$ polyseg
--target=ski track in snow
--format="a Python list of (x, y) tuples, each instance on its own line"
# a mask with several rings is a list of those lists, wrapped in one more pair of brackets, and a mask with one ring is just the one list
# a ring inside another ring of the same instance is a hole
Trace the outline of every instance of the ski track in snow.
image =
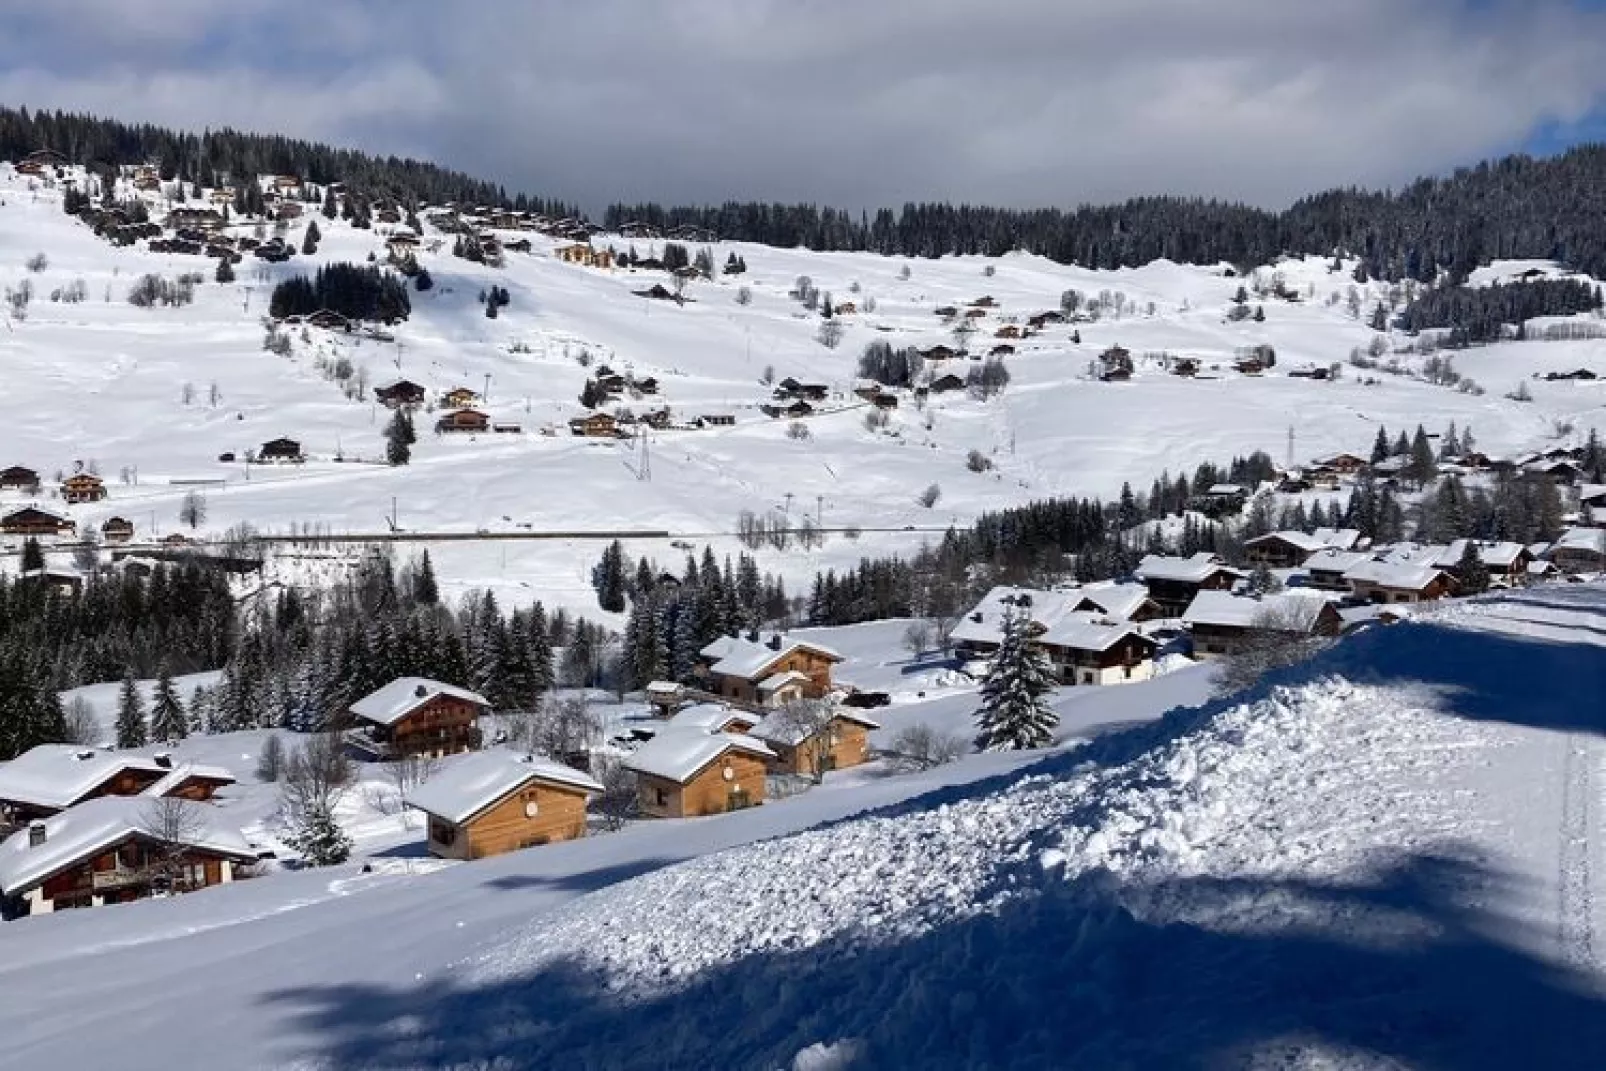
[(1594, 836), (1598, 820), (1599, 805), (1596, 796), (1601, 757), (1594, 742), (1582, 734), (1571, 734), (1562, 740), (1564, 755), (1563, 797), (1560, 818), (1558, 864), (1558, 948), (1561, 955), (1578, 968), (1593, 969), (1600, 965), (1597, 941), (1593, 857), (1597, 848)]

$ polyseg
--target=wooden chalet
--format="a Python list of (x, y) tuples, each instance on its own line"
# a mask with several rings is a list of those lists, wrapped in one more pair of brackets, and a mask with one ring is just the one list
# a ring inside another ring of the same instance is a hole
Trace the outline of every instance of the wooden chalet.
[(660, 387), (659, 381), (654, 377), (649, 376), (632, 380), (629, 385), (637, 392), (644, 395), (655, 395), (659, 393)]
[(877, 395), (870, 400), (872, 405), (878, 409), (885, 410), (889, 410), (896, 409), (899, 404), (898, 396), (891, 394), (883, 393)]
[(304, 321), (310, 326), (327, 330), (352, 331), (355, 325), (351, 319), (333, 310), (327, 309), (320, 309), (308, 315)]
[(415, 408), (424, 404), (427, 399), (427, 391), (422, 385), (406, 380), (400, 380), (388, 385), (375, 388), (376, 400), (389, 408)]
[(467, 387), (455, 387), (443, 393), (440, 404), (445, 408), (452, 409), (465, 409), (480, 404), (481, 399), (479, 393)]
[(1359, 598), (1372, 603), (1411, 603), (1438, 600), (1455, 594), (1460, 586), (1452, 573), (1428, 562), (1373, 560), (1355, 566), (1346, 572), (1345, 577), (1353, 594)]
[(834, 308), (834, 315), (850, 315), (857, 314), (858, 310), (856, 303), (851, 301), (838, 303)]
[(586, 806), (588, 797), (602, 793), (603, 787), (585, 773), (546, 759), (495, 749), (459, 757), (407, 794), (405, 804), (428, 815), (428, 851), (439, 858), (469, 860), (487, 857), (544, 844), (583, 837), (586, 832)]
[(777, 632), (762, 640), (756, 632), (744, 636), (724, 636), (700, 650), (696, 673), (707, 691), (730, 700), (767, 707), (776, 707), (794, 699), (826, 697), (832, 690), (832, 666), (842, 661), (844, 656), (820, 644), (790, 640)]
[(760, 406), (760, 411), (774, 419), (785, 418), (799, 419), (810, 416), (815, 412), (814, 407), (806, 401), (799, 399), (784, 405), (773, 404)]
[(29, 506), (0, 517), (0, 534), (31, 536), (61, 536), (74, 534), (77, 525), (71, 520), (33, 506)]
[(256, 455), (256, 461), (263, 464), (276, 463), (300, 463), (306, 460), (299, 441), (286, 438), (278, 438), (262, 444)]
[(696, 418), (696, 422), (703, 426), (735, 426), (735, 414), (725, 413), (708, 413), (701, 414)]
[(1226, 565), (1220, 557), (1208, 552), (1199, 552), (1188, 558), (1148, 555), (1140, 561), (1134, 574), (1147, 585), (1150, 595), (1170, 617), (1180, 617), (1198, 593), (1205, 590), (1229, 590), (1244, 577), (1243, 573)]
[(957, 350), (945, 345), (939, 344), (920, 351), (921, 357), (928, 362), (945, 361), (959, 358), (962, 354)]
[(984, 295), (984, 296), (969, 303), (968, 306), (974, 309), (989, 309), (998, 307), (998, 302), (990, 295)]
[(1117, 382), (1130, 380), (1134, 369), (1130, 351), (1118, 345), (1107, 349), (1099, 356), (1099, 379), (1108, 382)]
[(1337, 606), (1325, 596), (1313, 593), (1287, 592), (1273, 596), (1238, 595), (1222, 590), (1200, 591), (1184, 614), (1182, 619), (1192, 635), (1195, 657), (1216, 657), (1234, 654), (1261, 641), (1270, 634), (1286, 633), (1305, 636), (1337, 636), (1344, 627)]
[(1059, 324), (1066, 322), (1066, 318), (1063, 313), (1051, 310), (1035, 314), (1028, 318), (1028, 326), (1034, 330), (1042, 330), (1044, 326), (1050, 323)]
[(172, 229), (194, 229), (202, 231), (220, 230), (225, 224), (225, 218), (220, 210), (209, 208), (180, 208), (171, 209), (166, 218), (167, 226)]
[(48, 591), (65, 596), (72, 596), (81, 593), (85, 580), (84, 575), (71, 566), (46, 564), (40, 567), (22, 571), (18, 576), (16, 583), (22, 587), (42, 587)]
[(121, 543), (130, 541), (135, 533), (135, 526), (131, 521), (119, 516), (115, 516), (106, 520), (101, 527), (101, 535), (104, 542), (109, 543)]
[(928, 387), (929, 392), (938, 394), (962, 390), (966, 388), (965, 380), (955, 374), (949, 373), (932, 380)]
[(283, 200), (273, 210), (272, 214), (275, 219), (282, 221), (288, 221), (301, 218), (305, 211), (305, 207), (302, 203), (291, 200)]
[(8, 490), (36, 494), (40, 488), (40, 479), (37, 471), (21, 466), (12, 466), (0, 471), (0, 491)]
[(256, 862), (259, 853), (239, 831), (218, 823), (203, 809), (187, 820), (179, 843), (168, 843), (147, 800), (107, 797), (86, 802), (49, 818), (34, 820), (0, 845), (0, 907), (8, 918), (135, 901), (157, 894), (182, 893), (234, 881), (238, 869)]
[(95, 502), (105, 499), (107, 495), (103, 480), (98, 476), (91, 473), (77, 473), (64, 479), (61, 486), (61, 498), (69, 504), (75, 504)]
[(569, 424), (571, 432), (576, 436), (604, 438), (617, 438), (620, 432), (619, 421), (613, 414), (605, 412), (595, 412), (571, 420)]
[(490, 420), (486, 413), (472, 409), (462, 409), (442, 415), (437, 421), (435, 427), (437, 434), (480, 433), (488, 431), (490, 427)]
[(989, 356), (996, 357), (1014, 355), (1016, 352), (1016, 347), (1009, 344), (1000, 344), (992, 347), (989, 351)]
[(1319, 459), (1315, 463), (1315, 467), (1331, 471), (1340, 475), (1353, 476), (1358, 474), (1367, 468), (1368, 464), (1367, 460), (1356, 455), (1348, 453), (1340, 453)]
[(637, 775), (637, 803), (642, 813), (652, 817), (681, 818), (725, 813), (759, 805), (764, 801), (768, 764), (778, 757), (762, 742), (741, 734), (715, 732), (689, 727), (668, 727), (623, 760), (623, 766)]
[(1171, 374), (1183, 377), (1195, 377), (1200, 370), (1200, 361), (1195, 358), (1183, 357), (1173, 361), (1170, 368)]
[(1306, 584), (1316, 590), (1348, 593), (1351, 589), (1346, 574), (1351, 570), (1374, 560), (1372, 555), (1364, 552), (1333, 550), (1320, 550), (1307, 558), (1303, 564), (1306, 571)]
[(576, 243), (557, 248), (554, 252), (555, 257), (565, 263), (603, 269), (611, 269), (615, 266), (612, 250), (598, 250), (588, 244)]
[(1136, 627), (1130, 619), (1124, 619), (1089, 600), (1092, 596), (1134, 612), (1149, 604), (1148, 613), (1159, 613), (1140, 585), (1110, 585), (1088, 591), (1046, 591), (1003, 586), (993, 588), (955, 626), (950, 637), (960, 660), (988, 659), (1001, 645), (1005, 622), (1011, 614), (1026, 616), (1030, 642), (1046, 655), (1060, 684), (1079, 686), (1099, 686), (1138, 682), (1152, 678), (1159, 644)]
[(793, 377), (788, 377), (780, 382), (774, 390), (773, 395), (777, 400), (800, 399), (812, 402), (825, 401), (829, 395), (829, 388), (826, 384), (802, 382)]
[(353, 703), (348, 712), (349, 729), (344, 737), (350, 746), (365, 757), (383, 760), (415, 755), (441, 756), (479, 749), (482, 738), (477, 719), (491, 709), (487, 699), (471, 691), (424, 678), (404, 676)]
[(669, 290), (660, 284), (656, 284), (645, 290), (633, 291), (633, 295), (653, 300), (678, 302), (683, 303), (685, 299)]
[(1245, 556), (1251, 564), (1277, 568), (1293, 568), (1305, 565), (1311, 557), (1321, 551), (1330, 549), (1344, 551), (1352, 550), (1360, 540), (1360, 534), (1354, 530), (1319, 529), (1315, 532), (1285, 531), (1272, 532), (1245, 541)]
[(149, 757), (126, 751), (109, 751), (73, 745), (49, 744), (33, 747), (0, 768), (0, 825), (48, 817), (89, 800), (107, 796), (173, 796), (200, 801), (211, 799), (217, 788), (235, 783), (229, 771), (214, 767), (175, 763), (166, 752)]
[(1559, 571), (1573, 575), (1606, 571), (1606, 529), (1598, 528), (1576, 527), (1564, 531), (1551, 548), (1548, 555), (1549, 559)]
[(868, 733), (881, 727), (879, 723), (852, 709), (836, 708), (826, 725), (814, 725), (781, 711), (770, 715), (748, 730), (748, 734), (766, 744), (776, 755), (769, 765), (772, 772), (816, 777), (826, 772), (857, 766), (869, 760), (871, 752)]
[(1021, 330), (1018, 326), (1011, 324), (1000, 326), (994, 333), (994, 337), (1001, 339), (1019, 339), (1023, 336)]
[(1447, 545), (1432, 561), (1433, 565), (1452, 572), (1458, 569), (1470, 543), (1470, 545), (1494, 586), (1508, 587), (1528, 583), (1530, 566), (1536, 558), (1526, 545), (1512, 541), (1483, 541), (1458, 539)]

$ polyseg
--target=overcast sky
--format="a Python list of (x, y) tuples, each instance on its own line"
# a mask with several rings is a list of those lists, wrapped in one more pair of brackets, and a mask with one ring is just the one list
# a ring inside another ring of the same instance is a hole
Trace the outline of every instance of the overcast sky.
[(914, 0), (475, 0), (56, 0), (5, 6), (0, 44), (0, 101), (196, 128), (229, 125), (432, 159), (531, 192), (567, 198), (595, 212), (609, 201), (807, 200), (856, 208), (929, 199), (1015, 205), (1067, 205), (1161, 192), (1222, 196), (1277, 207), (1304, 193), (1343, 184), (1387, 185), (1515, 149), (1549, 150), (1600, 132), (1606, 89), (1606, 6), (1599, 0)]

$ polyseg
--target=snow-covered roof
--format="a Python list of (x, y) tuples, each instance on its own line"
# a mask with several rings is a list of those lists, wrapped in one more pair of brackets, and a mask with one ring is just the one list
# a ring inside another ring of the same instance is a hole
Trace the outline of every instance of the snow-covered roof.
[(1323, 547), (1341, 550), (1352, 550), (1363, 542), (1363, 536), (1358, 529), (1319, 527), (1310, 532), (1311, 537), (1319, 542)]
[(773, 693), (791, 684), (798, 682), (806, 682), (810, 679), (804, 674), (796, 671), (788, 671), (781, 673), (774, 674), (757, 683), (757, 690), (762, 693)]
[(233, 784), (236, 780), (230, 771), (222, 767), (190, 763), (186, 763), (175, 767), (165, 776), (148, 787), (140, 794), (147, 797), (162, 797), (166, 796), (192, 779), (199, 779), (229, 784)]
[(1580, 502), (1586, 504), (1591, 503), (1598, 500), (1606, 504), (1606, 484), (1583, 483), (1580, 488)]
[[(118, 844), (131, 835), (144, 833), (152, 823), (152, 800), (139, 797), (101, 797), (83, 803), (44, 820), (45, 843), (33, 846), (30, 828), (22, 828), (0, 845), (0, 891), (9, 896), (20, 895), (58, 873)], [(192, 846), (236, 858), (254, 859), (257, 853), (239, 830), (215, 823), (213, 809), (197, 806), (185, 841)]]
[(1240, 484), (1226, 483), (1218, 483), (1210, 486), (1206, 493), (1209, 496), (1231, 496), (1247, 494), (1247, 488)]
[(677, 682), (669, 681), (652, 681), (647, 684), (645, 690), (646, 694), (653, 695), (675, 696), (681, 694), (683, 686)]
[(1307, 558), (1305, 565), (1306, 571), (1336, 572), (1343, 573), (1373, 559), (1371, 555), (1364, 552), (1327, 549), (1320, 551)]
[(1426, 588), (1446, 572), (1430, 562), (1410, 561), (1371, 560), (1356, 566), (1344, 574), (1346, 580), (1370, 584), (1392, 589), (1420, 591)]
[(950, 633), (950, 639), (958, 643), (1001, 643), (1003, 622), (1007, 609), (1025, 610), (1031, 621), (1045, 629), (1050, 627), (1081, 601), (1082, 591), (1059, 592), (1038, 590), (1011, 586), (999, 586), (993, 588), (964, 616)]
[(1150, 600), (1150, 593), (1145, 585), (1131, 581), (1090, 585), (1071, 593), (1077, 605), (1089, 603), (1111, 618), (1128, 620)]
[(695, 728), (669, 727), (624, 759), (623, 766), (635, 772), (681, 783), (687, 782), (703, 769), (729, 751), (740, 751), (759, 758), (774, 758), (775, 754), (766, 744), (750, 736), (728, 733), (711, 733)]
[[(808, 720), (789, 717), (783, 711), (766, 716), (750, 733), (751, 737), (786, 747), (796, 747), (810, 737), (810, 727)], [(856, 723), (872, 730), (882, 728), (879, 723), (850, 708), (837, 708), (833, 713), (833, 718)]]
[(490, 705), (486, 699), (472, 691), (422, 677), (402, 677), (393, 681), (352, 704), (350, 712), (366, 720), (384, 725), (394, 724), (412, 711), (440, 695), (450, 696), (485, 707)]
[(1496, 542), (1484, 542), (1459, 539), (1453, 541), (1431, 563), (1445, 569), (1452, 569), (1459, 565), (1469, 542), (1474, 543), (1480, 561), (1487, 567), (1510, 569), (1514, 567), (1521, 556), (1527, 553), (1527, 548), (1522, 544), (1508, 541)]
[(71, 806), (120, 773), (130, 770), (162, 775), (168, 771), (152, 759), (144, 756), (62, 744), (48, 744), (35, 747), (0, 767), (0, 800), (22, 803), (41, 808), (63, 809)]
[(582, 772), (541, 757), (528, 757), (502, 748), (466, 754), (451, 761), (406, 795), (405, 804), (453, 823), (462, 823), (531, 781), (543, 781), (589, 793), (601, 793), (604, 787)]
[(1100, 615), (1080, 612), (1066, 614), (1037, 639), (1040, 644), (1075, 650), (1103, 652), (1129, 636), (1136, 636), (1147, 644), (1153, 645), (1153, 641), (1144, 636), (1129, 624), (1109, 622)]
[(1552, 554), (1559, 550), (1575, 550), (1606, 554), (1606, 529), (1588, 528), (1575, 528), (1565, 530), (1550, 549)]
[(1329, 600), (1321, 594), (1296, 590), (1258, 597), (1234, 594), (1226, 591), (1199, 591), (1182, 618), (1186, 624), (1224, 627), (1261, 628), (1292, 626), (1292, 630), (1308, 632), (1314, 628)]
[(752, 722), (754, 718), (742, 711), (736, 710), (723, 703), (699, 703), (678, 711), (668, 719), (666, 724), (673, 728), (689, 728), (711, 733), (722, 731), (734, 721)]
[(1224, 564), (1218, 556), (1205, 550), (1186, 558), (1161, 555), (1147, 555), (1140, 562), (1134, 573), (1141, 579), (1201, 583), (1216, 573), (1223, 571), (1241, 575)]
[(753, 680), (775, 662), (800, 649), (812, 651), (834, 661), (843, 661), (843, 656), (835, 651), (818, 643), (790, 639), (779, 634), (772, 634), (769, 640), (758, 642), (739, 637), (724, 637), (708, 645), (700, 652), (704, 657), (717, 659), (711, 667), (711, 673)]

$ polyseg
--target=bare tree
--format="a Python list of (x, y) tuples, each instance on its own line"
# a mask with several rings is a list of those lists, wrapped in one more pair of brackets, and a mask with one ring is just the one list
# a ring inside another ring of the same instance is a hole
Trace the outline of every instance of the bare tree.
[(889, 759), (893, 768), (908, 772), (928, 769), (959, 759), (968, 749), (965, 739), (957, 735), (940, 733), (925, 724), (910, 725), (899, 731), (890, 742)]
[(261, 782), (270, 783), (278, 781), (284, 769), (285, 759), (283, 743), (278, 734), (270, 734), (264, 741), (260, 750), (255, 771), (257, 777)]
[(603, 793), (593, 799), (589, 805), (589, 811), (600, 819), (604, 830), (616, 831), (639, 815), (639, 796), (636, 778), (618, 759), (598, 757), (592, 767), (592, 775), (604, 788)]
[(28, 271), (35, 274), (41, 273), (47, 269), (49, 264), (49, 260), (46, 254), (42, 252), (38, 252), (28, 258), (25, 262), (25, 266)]
[(914, 657), (919, 658), (932, 648), (934, 631), (931, 622), (925, 619), (918, 619), (911, 622), (907, 627), (903, 635), (903, 645)]
[(207, 505), (205, 497), (201, 492), (193, 490), (185, 495), (180, 508), (180, 520), (194, 530), (205, 521), (207, 513)]
[(154, 843), (148, 866), (153, 887), (170, 891), (181, 891), (181, 875), (186, 867), (188, 851), (205, 832), (206, 822), (198, 803), (179, 797), (158, 797), (150, 800), (140, 812), (140, 831)]
[(812, 777), (815, 783), (821, 782), (831, 765), (832, 751), (836, 742), (834, 723), (837, 716), (834, 704), (826, 699), (800, 699), (783, 704), (772, 716), (776, 726), (797, 749), (800, 771)]
[(829, 319), (821, 322), (816, 335), (817, 340), (828, 349), (834, 349), (841, 343), (844, 331), (843, 325), (837, 319)]
[(1254, 685), (1267, 674), (1311, 658), (1334, 643), (1330, 637), (1312, 634), (1306, 621), (1287, 609), (1265, 608), (1254, 618), (1253, 626), (1235, 649), (1222, 660), (1215, 682), (1215, 691), (1222, 696), (1234, 695)]
[(76, 696), (66, 705), (64, 710), (65, 742), (70, 744), (91, 745), (98, 743), (101, 737), (101, 730), (92, 705), (82, 696)]
[(349, 857), (353, 842), (335, 821), (335, 810), (349, 789), (353, 771), (339, 733), (330, 732), (314, 735), (287, 759), (282, 777), (279, 818), (287, 832), (286, 839), (313, 866), (334, 865)]
[(417, 755), (405, 755), (386, 763), (384, 767), (385, 778), (388, 783), (388, 789), (382, 788), (368, 796), (366, 801), (375, 810), (385, 814), (401, 814), (404, 827), (410, 827), (414, 818), (404, 802), (413, 789), (427, 781), (439, 768), (439, 760), (433, 756)]
[(929, 509), (935, 506), (941, 495), (941, 490), (939, 485), (934, 483), (925, 488), (916, 499), (920, 505)]

